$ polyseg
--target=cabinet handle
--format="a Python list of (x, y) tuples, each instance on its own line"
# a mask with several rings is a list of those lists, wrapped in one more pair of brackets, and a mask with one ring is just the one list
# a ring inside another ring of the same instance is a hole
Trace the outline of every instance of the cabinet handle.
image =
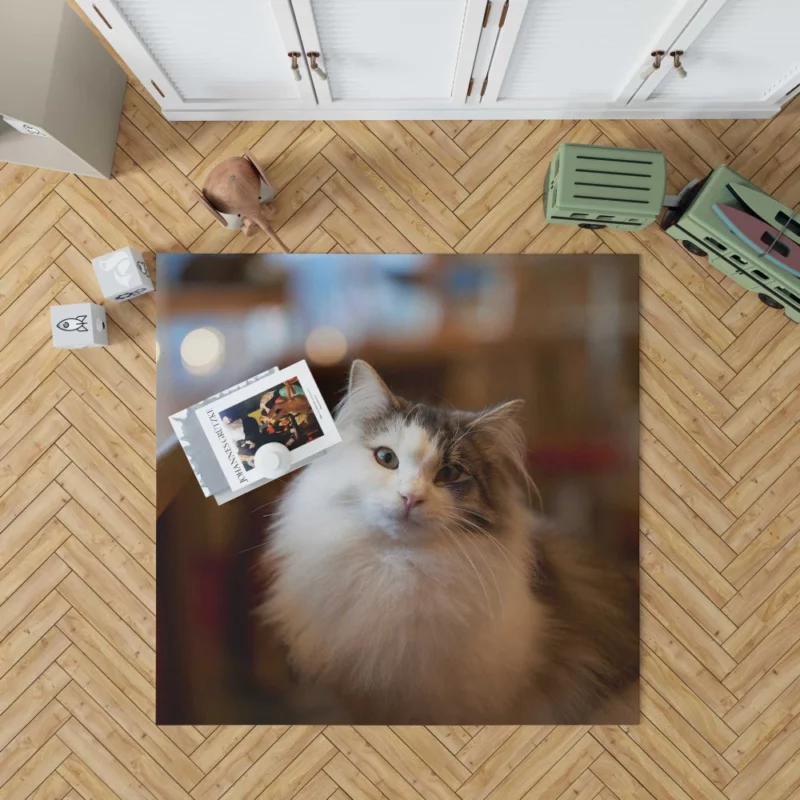
[(98, 8), (96, 5), (92, 5), (92, 8), (99, 17), (108, 28), (108, 29), (113, 30), (113, 27), (108, 20)]
[(676, 69), (678, 76), (682, 79), (687, 77), (687, 73), (681, 62), (681, 58), (684, 54), (684, 51), (680, 50), (671, 51), (669, 55), (673, 57), (674, 68)]
[(301, 81), (302, 77), (299, 66), (298, 59), (303, 55), (299, 52), (293, 51), (288, 53), (291, 60), (291, 68), (293, 76), (296, 81)]
[(328, 76), (324, 70), (318, 66), (317, 59), (321, 57), (321, 53), (312, 51), (306, 54), (310, 61), (310, 68), (321, 80), (326, 81)]
[(652, 52), (651, 55), (653, 59), (653, 63), (643, 71), (640, 74), (641, 79), (645, 80), (657, 70), (661, 67), (662, 60), (665, 54), (664, 51), (657, 50)]

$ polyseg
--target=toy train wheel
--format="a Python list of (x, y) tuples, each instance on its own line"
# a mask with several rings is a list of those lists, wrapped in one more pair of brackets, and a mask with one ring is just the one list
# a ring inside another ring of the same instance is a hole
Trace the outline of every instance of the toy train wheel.
[(682, 244), (685, 249), (692, 254), (699, 257), (703, 257), (707, 256), (707, 252), (703, 250), (696, 245), (692, 242), (688, 240), (683, 240)]
[(581, 228), (593, 230), (598, 229), (603, 229), (607, 227), (603, 224), (589, 223), (579, 223), (577, 227)]
[(774, 309), (783, 310), (784, 306), (779, 302), (770, 296), (760, 292), (757, 296), (762, 303), (769, 307)]

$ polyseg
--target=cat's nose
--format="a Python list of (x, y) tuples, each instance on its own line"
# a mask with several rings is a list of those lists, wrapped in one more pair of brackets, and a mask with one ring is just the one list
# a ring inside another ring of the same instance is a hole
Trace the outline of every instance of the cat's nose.
[(420, 494), (412, 492), (406, 493), (399, 493), (404, 503), (404, 514), (407, 518), (412, 509), (424, 502), (424, 497)]

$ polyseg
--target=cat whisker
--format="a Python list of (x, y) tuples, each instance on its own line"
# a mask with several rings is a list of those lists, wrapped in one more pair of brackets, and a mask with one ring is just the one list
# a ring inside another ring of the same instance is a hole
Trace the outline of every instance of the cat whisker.
[(408, 422), (411, 416), (420, 406), (420, 404), (412, 404), (407, 411), (403, 419), (403, 423), (405, 426)]
[[(484, 535), (481, 540), (487, 540), (493, 545), (498, 548), (505, 559), (510, 569), (516, 572), (527, 580), (528, 576), (521, 568), (513, 563), (508, 556), (515, 557), (513, 553), (504, 545), (492, 535)], [(474, 526), (479, 533), (486, 534), (483, 530), (470, 521), (455, 515), (449, 515), (448, 519), (454, 522), (458, 528), (460, 523)], [(463, 528), (459, 529), (468, 534), (472, 532)]]
[(445, 404), (449, 405), (453, 410), (457, 410), (455, 405), (453, 403), (437, 393), (433, 393), (433, 395), (431, 395)]
[(252, 509), (249, 513), (253, 514), (260, 510), (264, 508), (275, 504), (280, 501), (281, 498), (277, 498), (277, 499), (260, 505)]
[[(465, 560), (457, 556), (455, 560), (457, 562), (460, 570), (465, 579), (469, 580), (469, 577), (463, 562)], [(442, 532), (446, 535), (453, 536), (446, 529), (442, 528)], [(455, 555), (458, 556), (457, 552)]]
[[(494, 583), (500, 604), (501, 610), (501, 617), (505, 619), (504, 601), (502, 595), (495, 573), (486, 557), (483, 553), (480, 546), (476, 545), (474, 549), (486, 566), (491, 576)], [(475, 542), (475, 539), (469, 541)]]
[(263, 542), (253, 546), (234, 553), (232, 555), (238, 555), (249, 552), (253, 550), (261, 548), (267, 546)]
[(454, 450), (458, 444), (471, 432), (474, 421), (471, 423), (469, 423), (463, 433), (459, 433), (457, 437), (453, 442), (451, 446)]
[[(493, 525), (493, 520), (473, 510), (466, 511), (466, 513), (482, 522), (486, 529), (477, 524), (474, 519), (470, 520), (459, 513), (454, 515), (463, 521), (469, 521), (478, 530), (484, 533), (488, 532), (486, 528), (490, 527)], [(448, 511), (463, 512), (464, 510), (456, 506), (449, 505), (451, 506), (444, 506), (443, 508)]]
[[(483, 595), (486, 599), (486, 609), (493, 620), (495, 615), (489, 595), (480, 573), (474, 562), (469, 556), (464, 546), (459, 540), (457, 536), (452, 533), (452, 531), (448, 531), (448, 535), (455, 543), (458, 548), (470, 564), (474, 573), (480, 584), (483, 591)], [(495, 584), (497, 587), (497, 581), (495, 578)], [(500, 591), (499, 585), (496, 591)], [(502, 603), (502, 597), (500, 602)]]
[(538, 500), (539, 510), (540, 512), (544, 512), (544, 505), (541, 493), (538, 487), (533, 479), (525, 469), (524, 474), (528, 496), (528, 501), (531, 506), (533, 505), (531, 499), (531, 489), (533, 489)]
[(492, 544), (499, 549), (500, 552), (504, 557), (510, 569), (516, 572), (528, 582), (530, 575), (518, 565), (512, 562), (510, 557), (516, 558), (514, 554), (504, 545), (500, 541), (493, 537), (487, 537)]
[(477, 533), (486, 534), (485, 529), (475, 522), (464, 517), (456, 515), (449, 515), (448, 519), (452, 520), (452, 521), (470, 526), (471, 530)]
[(469, 562), (480, 584), (486, 600), (487, 610), (494, 619), (494, 614), (492, 609), (492, 605), (485, 585), (474, 563), (456, 536), (452, 534), (452, 532), (447, 531), (447, 534), (461, 551)]

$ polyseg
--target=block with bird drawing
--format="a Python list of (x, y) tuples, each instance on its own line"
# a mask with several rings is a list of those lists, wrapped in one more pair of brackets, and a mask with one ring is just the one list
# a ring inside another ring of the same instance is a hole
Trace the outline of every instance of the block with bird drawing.
[(141, 253), (128, 246), (92, 259), (92, 263), (98, 283), (104, 298), (119, 302), (125, 301), (154, 290), (154, 286), (144, 258)]

